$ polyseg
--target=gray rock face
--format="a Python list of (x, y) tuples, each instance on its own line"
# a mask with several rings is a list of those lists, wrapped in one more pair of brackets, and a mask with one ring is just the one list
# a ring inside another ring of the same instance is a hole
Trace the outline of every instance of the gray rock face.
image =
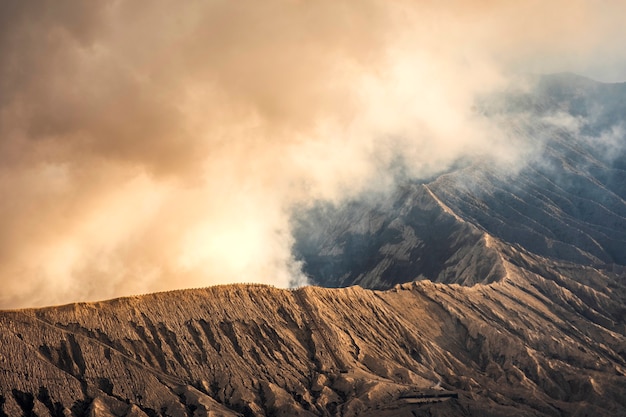
[[(502, 120), (521, 131), (531, 140), (540, 140), (539, 155), (532, 157), (519, 173), (504, 175), (496, 170), (477, 165), (438, 178), (429, 185), (430, 189), (447, 205), (462, 218), (507, 242), (523, 246), (527, 250), (548, 257), (586, 265), (609, 264), (626, 265), (626, 143), (626, 84), (601, 84), (567, 74), (559, 76), (544, 77), (534, 93), (514, 95), (509, 101), (525, 103), (501, 112)], [(551, 116), (569, 121), (555, 124), (547, 121)]]
[(398, 283), (424, 278), (440, 282), (466, 284), (494, 282), (503, 276), (503, 270), (497, 266), (497, 251), (484, 245), (485, 237), (490, 236), (501, 242), (550, 259), (609, 269), (626, 265), (626, 98), (626, 84), (602, 84), (568, 74), (541, 78), (532, 92), (513, 92), (487, 99), (477, 108), (513, 136), (520, 137), (537, 150), (514, 173), (482, 160), (472, 160), (424, 184), (408, 182), (384, 201), (367, 198), (339, 208), (318, 207), (296, 218), (296, 252), (313, 282), (330, 287), (357, 285), (372, 288), (389, 288)]
[(337, 287), (355, 285), (378, 289), (389, 288), (397, 284), (425, 278), (435, 281), (468, 285), (492, 282), (503, 277), (504, 271), (500, 265), (498, 251), (488, 245), (488, 237), (483, 231), (460, 218), (438, 199), (426, 185), (409, 185), (398, 191), (391, 206), (383, 201), (376, 207), (365, 206), (357, 202), (330, 214), (327, 209), (315, 212), (301, 224), (296, 248), (305, 262), (305, 270), (317, 284), (328, 287)]

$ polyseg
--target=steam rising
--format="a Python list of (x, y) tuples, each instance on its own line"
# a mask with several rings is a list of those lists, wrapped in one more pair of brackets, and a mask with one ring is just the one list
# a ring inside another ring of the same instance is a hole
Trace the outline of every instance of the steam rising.
[(550, 2), (479, 1), (437, 2), (248, 1), (146, 2), (137, 1), (83, 2), (42, 0), (33, 2), (5, 1), (0, 6), (0, 253), (1, 307), (51, 304), (230, 282), (263, 282), (281, 286), (304, 280), (291, 256), (290, 210), (320, 199), (338, 202), (365, 190), (390, 188), (394, 180), (394, 166), (400, 157), (409, 176), (422, 177), (439, 173), (463, 155), (479, 155), (515, 169), (526, 155), (497, 128), (471, 111), (477, 95), (507, 86), (519, 73), (571, 70), (608, 80), (625, 76), (626, 56), (620, 18), (626, 10), (623, 2), (568, 1)]

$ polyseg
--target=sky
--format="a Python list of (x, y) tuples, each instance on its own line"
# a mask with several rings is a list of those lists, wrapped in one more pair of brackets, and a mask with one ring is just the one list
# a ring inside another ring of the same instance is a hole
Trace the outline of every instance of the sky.
[(523, 75), (569, 71), (607, 82), (626, 81), (626, 33), (621, 29), (626, 3), (618, 0), (496, 1), (390, 1), (366, 0), (168, 1), (118, 0), (90, 2), (62, 0), (5, 0), (0, 3), (0, 308), (40, 306), (234, 282), (260, 282), (283, 287), (307, 282), (291, 253), (290, 215), (318, 200), (340, 203), (364, 191), (389, 189), (394, 184), (393, 165), (401, 154), (410, 176), (420, 178), (443, 171), (462, 155), (479, 155), (501, 164), (519, 165), (526, 156), (504, 134), (471, 111), (476, 96), (506, 87)]

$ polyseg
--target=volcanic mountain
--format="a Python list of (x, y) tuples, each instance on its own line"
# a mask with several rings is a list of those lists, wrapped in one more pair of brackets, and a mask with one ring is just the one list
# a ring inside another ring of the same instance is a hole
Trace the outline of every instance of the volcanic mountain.
[(131, 297), (102, 302), (0, 312), (0, 416), (424, 416), (523, 416), (626, 415), (626, 179), (624, 119), (626, 112), (626, 84), (602, 84), (568, 73), (534, 79), (532, 88), (510, 91), (478, 100), (476, 111), (528, 145), (528, 158), (513, 170), (477, 158), (460, 161), (438, 177), (420, 181), (407, 179), (394, 191), (383, 196), (364, 196), (339, 207), (323, 204), (294, 215), (295, 252), (315, 286), (289, 290), (257, 285), (233, 285)]
[(484, 100), (478, 109), (523, 142), (518, 144), (534, 149), (517, 171), (481, 160), (468, 162), (426, 183), (407, 182), (393, 195), (382, 198), (364, 198), (338, 208), (328, 205), (320, 205), (298, 220), (296, 251), (305, 263), (305, 270), (318, 284), (331, 287), (357, 284), (373, 288), (388, 288), (396, 284), (422, 278), (449, 283), (471, 284), (492, 282), (505, 276), (504, 268), (498, 267), (499, 250), (484, 243), (493, 239), (510, 247), (544, 257), (548, 260), (611, 269), (626, 265), (626, 135), (624, 131), (626, 110), (626, 84), (601, 84), (569, 73), (541, 78), (532, 92), (512, 92)]

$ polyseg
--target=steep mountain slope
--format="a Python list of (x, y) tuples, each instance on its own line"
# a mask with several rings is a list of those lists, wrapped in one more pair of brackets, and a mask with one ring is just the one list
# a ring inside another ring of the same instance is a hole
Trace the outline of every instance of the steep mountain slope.
[[(74, 416), (329, 415), (356, 416), (477, 415), (559, 416), (564, 415), (626, 415), (626, 340), (622, 314), (624, 299), (613, 299), (593, 289), (593, 284), (614, 284), (613, 278), (590, 268), (584, 272), (590, 284), (573, 284), (584, 298), (503, 260), (508, 277), (496, 283), (469, 287), (421, 282), (406, 284), (384, 292), (353, 288), (341, 289), (306, 288), (289, 291), (260, 286), (228, 286), (126, 298), (106, 302), (0, 313), (0, 415)], [(551, 302), (558, 294), (559, 304)]]
[(367, 198), (338, 208), (320, 206), (296, 218), (296, 252), (313, 282), (332, 287), (357, 284), (373, 288), (388, 288), (398, 283), (423, 277), (440, 282), (471, 284), (477, 282), (490, 282), (502, 277), (502, 270), (497, 267), (497, 252), (481, 243), (490, 235), (506, 244), (522, 247), (525, 251), (556, 260), (611, 269), (626, 264), (626, 138), (624, 131), (626, 108), (626, 84), (602, 84), (569, 74), (540, 78), (531, 92), (512, 92), (486, 99), (476, 108), (532, 150), (524, 164), (509, 173), (508, 168), (479, 159), (468, 163), (424, 184), (409, 182), (388, 198), (390, 202)]
[(488, 236), (478, 228), (460, 218), (446, 206), (424, 185), (407, 185), (398, 191), (392, 203), (382, 200), (373, 207), (368, 203), (355, 202), (337, 211), (327, 208), (319, 208), (302, 221), (297, 238), (296, 249), (305, 259), (305, 270), (317, 284), (329, 287), (356, 285), (371, 288), (389, 288), (396, 284), (424, 278), (443, 282), (470, 285), (479, 282), (487, 283), (500, 279), (504, 274), (497, 250), (487, 244)]
[(538, 153), (518, 173), (507, 175), (485, 166), (478, 165), (442, 176), (429, 185), (431, 190), (456, 213), (465, 219), (508, 242), (519, 244), (531, 251), (549, 257), (584, 264), (626, 264), (626, 172), (625, 168), (626, 136), (626, 84), (602, 84), (569, 74), (543, 77), (533, 93), (511, 94), (502, 100), (518, 105), (506, 107), (500, 105), (486, 109), (490, 115), (537, 142)]

